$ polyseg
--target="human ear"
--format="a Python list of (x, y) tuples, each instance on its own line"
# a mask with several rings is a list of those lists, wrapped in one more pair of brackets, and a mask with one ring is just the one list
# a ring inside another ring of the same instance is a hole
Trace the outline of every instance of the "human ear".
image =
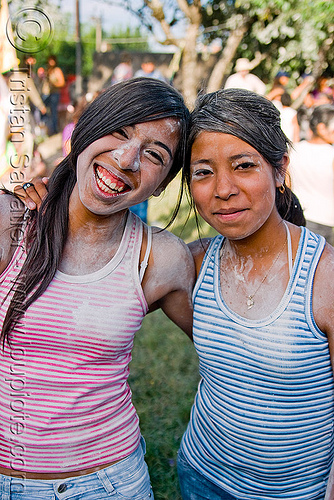
[(284, 183), (288, 167), (290, 160), (288, 154), (284, 153), (282, 160), (282, 163), (280, 169), (276, 169), (275, 173), (276, 187), (281, 187)]
[(317, 124), (316, 131), (318, 137), (321, 137), (326, 133), (327, 129), (326, 125), (322, 122), (321, 122)]

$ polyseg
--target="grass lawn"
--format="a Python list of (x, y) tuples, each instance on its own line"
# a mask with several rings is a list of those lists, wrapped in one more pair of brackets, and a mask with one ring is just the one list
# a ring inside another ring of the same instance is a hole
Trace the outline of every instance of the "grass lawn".
[(162, 311), (155, 311), (147, 316), (140, 331), (136, 335), (130, 371), (129, 383), (133, 393), (133, 401), (139, 415), (141, 431), (146, 441), (147, 450), (146, 459), (149, 468), (152, 486), (156, 500), (181, 500), (178, 484), (176, 461), (177, 452), (181, 438), (189, 419), (189, 415), (199, 379), (197, 354), (189, 338), (165, 316)]
[[(197, 355), (190, 339), (159, 310), (145, 317), (141, 331), (136, 335), (133, 352), (133, 359), (130, 365), (129, 383), (133, 392), (133, 400), (139, 416), (141, 430), (147, 445), (146, 459), (149, 469), (155, 500), (181, 500), (178, 482), (176, 464), (177, 451), (184, 431), (188, 422), (191, 407), (199, 380)], [(179, 177), (168, 186), (163, 196), (149, 199), (148, 219), (151, 225), (165, 226), (169, 220), (177, 199), (179, 187)], [(189, 210), (187, 202), (184, 198), (179, 215), (170, 230), (187, 241), (198, 239), (198, 234), (194, 216), (190, 217), (185, 227), (185, 223)], [(215, 234), (204, 223), (201, 230), (202, 237)]]

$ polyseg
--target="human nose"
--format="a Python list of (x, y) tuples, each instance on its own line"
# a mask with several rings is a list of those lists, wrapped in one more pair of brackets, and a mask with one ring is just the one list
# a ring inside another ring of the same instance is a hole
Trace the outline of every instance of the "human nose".
[(228, 173), (219, 173), (216, 178), (215, 191), (215, 197), (218, 198), (227, 200), (233, 195), (238, 194), (239, 190), (237, 185), (232, 174)]
[(117, 149), (112, 153), (117, 162), (119, 166), (122, 170), (130, 170), (134, 172), (140, 169), (140, 148), (135, 145), (129, 145), (125, 147)]

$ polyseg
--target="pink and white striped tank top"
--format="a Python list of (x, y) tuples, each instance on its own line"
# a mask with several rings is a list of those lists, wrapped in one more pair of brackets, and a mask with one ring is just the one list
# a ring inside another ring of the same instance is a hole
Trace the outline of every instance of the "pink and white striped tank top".
[[(0, 357), (0, 465), (9, 469), (33, 472), (62, 472), (73, 471), (101, 465), (124, 458), (135, 450), (139, 443), (140, 437), (138, 417), (131, 401), (131, 392), (127, 382), (134, 336), (140, 327), (148, 308), (140, 282), (138, 267), (143, 228), (143, 224), (139, 218), (130, 213), (118, 252), (107, 265), (98, 271), (84, 276), (66, 275), (58, 271), (44, 294), (31, 305), (19, 325), (12, 334), (11, 346), (7, 344)], [(23, 248), (18, 248), (9, 266), (0, 278), (0, 301), (4, 299), (12, 281), (18, 273), (25, 255)], [(8, 304), (7, 300), (0, 310), (0, 320), (2, 324)]]

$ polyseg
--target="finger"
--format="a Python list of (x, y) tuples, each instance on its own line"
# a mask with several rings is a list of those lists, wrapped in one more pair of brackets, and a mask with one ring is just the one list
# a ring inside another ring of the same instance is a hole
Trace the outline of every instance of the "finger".
[(14, 192), (23, 202), (27, 207), (31, 210), (39, 209), (43, 199), (44, 199), (47, 194), (47, 189), (48, 177), (35, 177), (21, 185), (15, 187)]
[(36, 192), (34, 196), (31, 191), (35, 191), (34, 187), (27, 188), (25, 191), (22, 186), (15, 186), (14, 188), (14, 192), (22, 201), (26, 206), (28, 208), (31, 210), (35, 210), (37, 208), (37, 204), (36, 202), (39, 197)]
[(40, 177), (36, 177), (20, 186), (16, 187), (15, 193), (19, 195), (19, 196), (25, 204), (30, 210), (39, 209), (40, 206), (43, 199), (47, 195), (47, 190), (45, 185)]
[[(34, 189), (40, 199), (41, 200), (35, 200), (35, 197), (33, 201), (37, 201), (40, 205), (40, 203), (46, 196), (48, 192), (47, 188), (48, 178), (46, 177), (35, 177), (37, 178), (33, 178), (30, 182), (34, 185)], [(27, 190), (30, 197), (29, 187)]]
[(36, 205), (35, 208), (39, 209), (41, 204), (43, 200), (46, 196), (48, 192), (47, 187), (48, 178), (44, 177), (35, 177), (26, 184), (31, 185), (25, 188), (24, 185), (22, 186), (28, 196), (27, 200), (30, 204), (30, 199)]

